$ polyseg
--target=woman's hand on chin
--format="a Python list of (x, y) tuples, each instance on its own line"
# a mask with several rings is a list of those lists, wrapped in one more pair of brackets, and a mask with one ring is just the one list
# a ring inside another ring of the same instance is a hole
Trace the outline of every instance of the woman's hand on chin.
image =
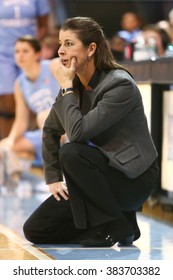
[[(62, 58), (56, 58), (51, 61), (50, 66), (51, 71), (53, 74), (55, 78), (58, 82), (62, 88), (68, 88), (73, 86), (73, 80), (75, 76), (76, 66), (76, 59), (74, 56), (71, 60), (69, 66), (67, 63), (65, 66), (65, 60), (61, 59)], [(63, 62), (64, 61), (64, 64)]]

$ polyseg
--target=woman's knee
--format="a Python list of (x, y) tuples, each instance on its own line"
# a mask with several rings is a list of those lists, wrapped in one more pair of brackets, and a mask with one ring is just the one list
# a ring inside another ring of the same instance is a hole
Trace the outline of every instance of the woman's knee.
[(38, 234), (40, 229), (38, 228), (37, 230), (33, 224), (31, 219), (29, 218), (30, 219), (26, 220), (23, 226), (23, 232), (26, 239), (32, 243), (40, 243), (39, 240), (40, 240), (39, 236), (36, 235)]
[(77, 147), (80, 145), (77, 143), (68, 143), (64, 144), (60, 149), (59, 152), (59, 156), (60, 162), (64, 164), (65, 163), (73, 163), (74, 161), (77, 157), (79, 153)]
[(28, 220), (24, 223), (23, 228), (23, 232), (25, 237), (28, 241), (32, 242), (32, 230), (30, 228), (30, 222), (28, 222)]

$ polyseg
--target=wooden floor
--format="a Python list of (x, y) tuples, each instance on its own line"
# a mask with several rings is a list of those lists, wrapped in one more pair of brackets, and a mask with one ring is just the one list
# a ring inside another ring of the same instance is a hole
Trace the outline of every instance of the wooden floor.
[(11, 229), (7, 228), (2, 225), (0, 225), (0, 260), (53, 260), (52, 256), (51, 258), (47, 255), (39, 250), (35, 247), (28, 243), (25, 239), (21, 238), (18, 234), (14, 233)]
[(167, 211), (163, 205), (159, 203), (151, 207), (149, 202), (146, 202), (143, 207), (143, 214), (144, 214), (148, 217), (150, 217), (161, 221), (166, 223), (173, 224), (173, 211)]

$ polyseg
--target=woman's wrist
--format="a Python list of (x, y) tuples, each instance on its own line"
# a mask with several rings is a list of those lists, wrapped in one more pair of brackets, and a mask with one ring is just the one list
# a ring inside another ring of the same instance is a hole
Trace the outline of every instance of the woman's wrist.
[(61, 93), (62, 91), (62, 96), (64, 96), (70, 93), (74, 93), (74, 88), (72, 87), (68, 87), (66, 88), (62, 88)]

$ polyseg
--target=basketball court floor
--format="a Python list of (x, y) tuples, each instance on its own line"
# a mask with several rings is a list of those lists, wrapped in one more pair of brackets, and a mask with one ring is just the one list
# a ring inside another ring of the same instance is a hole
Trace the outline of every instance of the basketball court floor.
[(110, 248), (84, 248), (78, 245), (60, 245), (54, 244), (34, 245), (28, 242), (23, 236), (22, 227), (24, 222), (37, 206), (49, 196), (48, 188), (45, 184), (43, 175), (25, 172), (22, 176), (19, 186), (15, 189), (8, 189), (4, 186), (0, 186), (0, 260), (169, 260), (173, 260), (173, 224), (156, 219), (142, 213), (138, 213), (138, 221), (141, 231), (141, 237), (132, 246), (126, 247), (121, 247), (116, 244)]

